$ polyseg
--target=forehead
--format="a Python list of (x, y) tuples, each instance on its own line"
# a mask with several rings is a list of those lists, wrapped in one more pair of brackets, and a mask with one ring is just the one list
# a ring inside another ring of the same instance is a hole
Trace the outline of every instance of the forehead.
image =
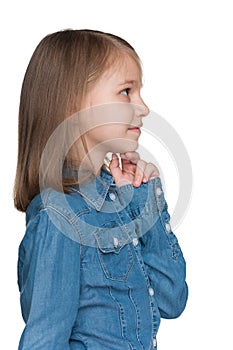
[(106, 79), (115, 79), (116, 81), (120, 80), (121, 81), (134, 81), (138, 83), (140, 86), (142, 83), (142, 71), (140, 63), (134, 58), (128, 55), (122, 55), (115, 59), (105, 73), (104, 72), (103, 77)]

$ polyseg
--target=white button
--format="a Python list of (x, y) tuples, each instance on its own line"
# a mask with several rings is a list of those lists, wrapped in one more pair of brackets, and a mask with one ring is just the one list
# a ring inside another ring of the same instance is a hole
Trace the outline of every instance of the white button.
[(109, 196), (111, 200), (115, 201), (116, 197), (114, 193), (110, 192), (112, 193), (109, 193)]
[(152, 344), (153, 342), (153, 347), (156, 347), (157, 345), (157, 340), (154, 338), (153, 337)]
[(119, 241), (117, 237), (114, 237), (113, 240), (114, 246), (117, 247), (118, 247), (119, 243)]
[(153, 288), (150, 287), (149, 290), (149, 295), (152, 296), (154, 295), (154, 291)]
[(171, 227), (169, 223), (166, 223), (165, 228), (166, 226), (166, 231), (169, 232), (171, 231)]
[(159, 197), (162, 193), (162, 189), (158, 187), (156, 190), (156, 193)]
[(138, 239), (137, 238), (133, 238), (133, 242), (132, 240), (134, 246), (136, 247), (138, 244)]

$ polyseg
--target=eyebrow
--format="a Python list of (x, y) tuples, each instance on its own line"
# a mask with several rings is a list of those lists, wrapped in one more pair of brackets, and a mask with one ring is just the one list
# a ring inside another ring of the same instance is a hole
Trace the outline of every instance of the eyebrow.
[[(122, 85), (130, 84), (134, 85), (138, 83), (137, 82), (136, 80), (125, 80), (125, 81), (119, 84), (119, 86), (124, 86)], [(139, 86), (142, 87), (143, 87), (143, 83), (141, 82), (139, 82)]]

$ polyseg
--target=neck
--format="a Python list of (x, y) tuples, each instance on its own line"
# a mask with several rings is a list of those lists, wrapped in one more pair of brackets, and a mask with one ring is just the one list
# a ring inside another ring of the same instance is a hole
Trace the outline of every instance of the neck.
[(89, 170), (97, 176), (100, 176), (101, 172), (101, 167), (104, 166), (104, 168), (110, 172), (109, 168), (108, 167), (110, 161), (110, 159), (108, 163), (108, 159), (106, 162), (106, 152), (97, 151), (91, 150), (84, 156), (83, 156), (81, 161), (79, 164), (79, 168), (82, 170), (86, 169)]

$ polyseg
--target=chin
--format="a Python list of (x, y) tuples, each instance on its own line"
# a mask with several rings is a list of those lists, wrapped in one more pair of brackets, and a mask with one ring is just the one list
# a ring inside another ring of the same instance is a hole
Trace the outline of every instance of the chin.
[(136, 151), (136, 150), (138, 147), (138, 143), (136, 140), (124, 139), (121, 138), (121, 139), (116, 140), (115, 138), (114, 143), (108, 144), (108, 146), (109, 150), (106, 152), (118, 153), (122, 153)]
[(124, 147), (121, 146), (119, 150), (118, 149), (118, 153), (132, 152), (137, 150), (138, 146), (138, 144), (136, 141), (133, 145), (131, 142), (131, 144)]

